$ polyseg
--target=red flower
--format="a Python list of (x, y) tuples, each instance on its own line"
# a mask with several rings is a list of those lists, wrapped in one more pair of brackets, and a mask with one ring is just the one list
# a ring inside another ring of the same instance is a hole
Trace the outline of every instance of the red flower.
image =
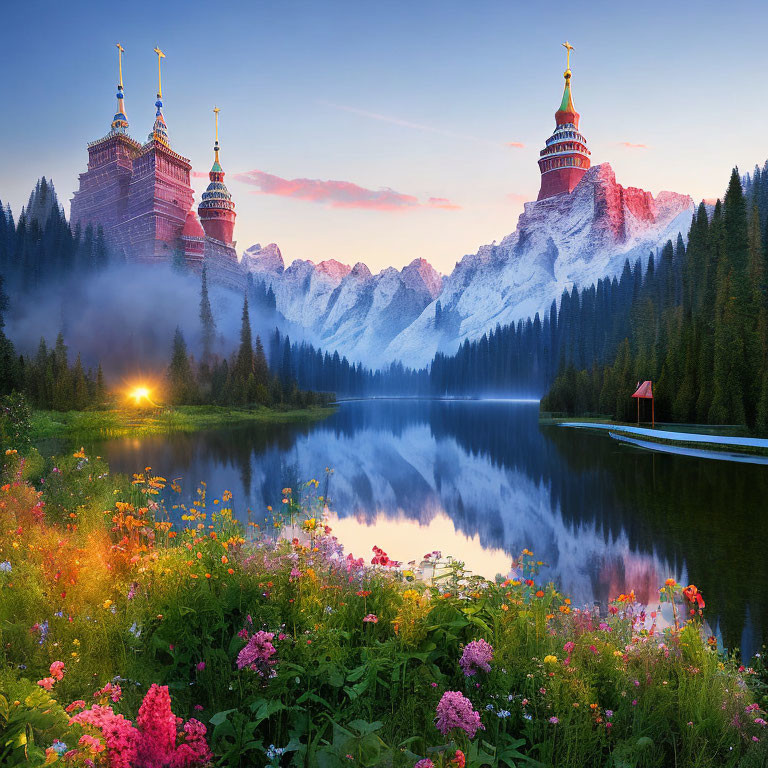
[(456, 750), (455, 756), (450, 763), (451, 766), (456, 766), (456, 768), (465, 768), (466, 763), (466, 759), (464, 753), (460, 750)]
[(690, 584), (687, 588), (683, 589), (683, 595), (689, 602), (697, 604), (699, 609), (703, 609), (705, 607), (705, 603), (701, 594), (695, 585)]

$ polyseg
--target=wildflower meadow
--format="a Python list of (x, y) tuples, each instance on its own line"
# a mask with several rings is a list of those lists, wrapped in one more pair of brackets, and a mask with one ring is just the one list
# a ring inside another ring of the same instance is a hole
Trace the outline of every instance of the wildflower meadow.
[(420, 563), (398, 563), (379, 547), (370, 553), (345, 553), (323, 520), (329, 501), (318, 494), (319, 482), (283, 489), (282, 508), (238, 523), (229, 492), (211, 500), (203, 483), (189, 509), (173, 501), (179, 486), (147, 469), (131, 478), (112, 475), (104, 461), (81, 450), (56, 460), (10, 450), (4, 456), (0, 492), (0, 760), (2, 766), (52, 765), (117, 768), (196, 768), (204, 766), (396, 766), (428, 768), (451, 766), (760, 766), (768, 760), (765, 672), (760, 657), (747, 664), (720, 648), (706, 627), (706, 598), (693, 585), (659, 584), (659, 606), (639, 606), (633, 593), (618, 595), (607, 606), (581, 608), (539, 576), (544, 565), (527, 549), (512, 563), (512, 578), (482, 579), (440, 552), (428, 552)]

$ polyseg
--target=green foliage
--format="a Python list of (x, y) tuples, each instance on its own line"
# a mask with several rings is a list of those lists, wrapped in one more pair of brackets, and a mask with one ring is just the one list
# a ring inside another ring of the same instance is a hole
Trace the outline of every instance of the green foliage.
[(26, 452), (31, 443), (31, 412), (24, 396), (20, 393), (14, 393), (0, 397), (0, 452), (4, 453), (8, 450), (14, 450)]
[[(630, 397), (634, 383), (647, 379), (655, 381), (656, 419), (680, 422), (696, 422), (721, 425), (743, 425), (760, 434), (768, 433), (768, 254), (761, 233), (768, 216), (768, 199), (761, 191), (768, 182), (768, 174), (758, 169), (753, 177), (742, 180), (734, 169), (723, 201), (718, 201), (711, 214), (702, 203), (693, 219), (686, 249), (680, 239), (674, 250), (670, 241), (662, 251), (658, 267), (652, 259), (629, 305), (631, 320), (626, 337), (604, 363), (597, 355), (583, 360), (592, 369), (579, 373), (577, 364), (560, 371), (542, 402), (542, 409), (573, 415), (600, 412), (621, 421), (633, 421), (636, 416)], [(640, 420), (647, 421), (649, 414), (641, 412)]]

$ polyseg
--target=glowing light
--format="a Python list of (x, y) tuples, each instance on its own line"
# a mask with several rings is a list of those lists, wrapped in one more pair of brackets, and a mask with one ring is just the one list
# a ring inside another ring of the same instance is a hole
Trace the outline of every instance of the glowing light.
[(136, 386), (128, 394), (129, 398), (133, 401), (135, 405), (139, 406), (143, 404), (154, 405), (150, 397), (150, 390), (145, 386)]

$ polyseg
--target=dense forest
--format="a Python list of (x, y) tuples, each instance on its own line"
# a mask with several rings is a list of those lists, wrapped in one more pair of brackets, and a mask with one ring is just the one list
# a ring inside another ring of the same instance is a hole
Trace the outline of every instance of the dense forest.
[(542, 409), (570, 413), (600, 412), (622, 420), (634, 419), (634, 403), (629, 399), (638, 380), (654, 380), (657, 418), (674, 421), (716, 424), (743, 424), (760, 433), (768, 431), (768, 216), (768, 165), (743, 179), (734, 168), (723, 200), (718, 200), (711, 212), (702, 203), (691, 224), (687, 248), (665, 248), (659, 265), (651, 259), (629, 305), (629, 327), (608, 359), (567, 357), (542, 405)]
[[(572, 414), (596, 413), (632, 421), (635, 405), (630, 396), (639, 380), (653, 380), (658, 418), (665, 420), (719, 424), (745, 424), (755, 431), (768, 432), (768, 164), (743, 178), (734, 169), (723, 199), (713, 206), (699, 205), (685, 244), (682, 237), (632, 264), (627, 260), (620, 276), (602, 279), (594, 285), (565, 291), (544, 315), (497, 327), (473, 342), (465, 341), (454, 355), (437, 354), (429, 368), (414, 371), (396, 363), (376, 372), (304, 341), (293, 341), (277, 327), (265, 338), (253, 337), (250, 312), (255, 309), (279, 320), (273, 291), (250, 275), (243, 303), (239, 345), (229, 358), (213, 353), (216, 327), (204, 271), (200, 288), (201, 348), (190, 353), (181, 329), (169, 340), (170, 356), (166, 380), (169, 403), (302, 405), (329, 399), (312, 392), (347, 397), (387, 395), (433, 396), (538, 395), (544, 392), (543, 410)], [(61, 333), (50, 349), (43, 340), (35, 355), (19, 356), (4, 332), (3, 319), (9, 304), (2, 277), (11, 293), (22, 296), (45, 281), (97, 272), (113, 262), (100, 230), (71, 231), (50, 184), (42, 178), (16, 224), (8, 207), (0, 206), (0, 393), (22, 390), (36, 407), (69, 409), (102, 403), (106, 393), (101, 369), (86, 370), (77, 356), (72, 364)]]

